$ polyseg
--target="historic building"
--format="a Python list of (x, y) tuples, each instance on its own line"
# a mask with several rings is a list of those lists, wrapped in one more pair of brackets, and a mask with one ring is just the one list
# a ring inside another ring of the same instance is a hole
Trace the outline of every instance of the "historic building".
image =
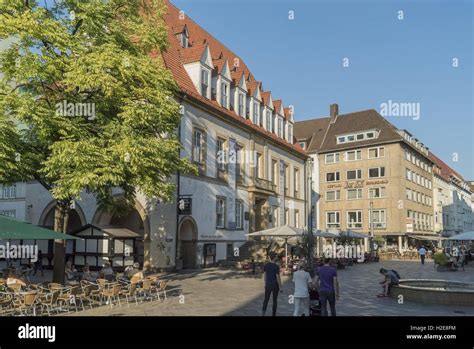
[(367, 110), (343, 115), (339, 115), (337, 105), (331, 105), (329, 117), (295, 123), (295, 136), (300, 145), (306, 149), (314, 160), (313, 177), (320, 179), (312, 185), (317, 194), (314, 207), (314, 214), (317, 218), (316, 226), (322, 230), (351, 230), (367, 234), (373, 229), (374, 236), (383, 236), (387, 244), (402, 249), (407, 246), (408, 236), (412, 237), (433, 235), (433, 163), (429, 156), (428, 148), (406, 131), (397, 129), (374, 110)]
[[(182, 145), (181, 156), (189, 159), (198, 169), (198, 175), (178, 174), (170, 180), (177, 184), (176, 203), (164, 204), (138, 195), (134, 209), (128, 215), (119, 217), (103, 210), (92, 195), (85, 193), (73, 203), (69, 231), (78, 232), (85, 229), (102, 230), (108, 234), (127, 234), (140, 237), (139, 243), (133, 245), (133, 257), (148, 266), (161, 269), (205, 267), (239, 253), (239, 247), (246, 241), (248, 233), (278, 225), (288, 224), (302, 228), (307, 226), (306, 185), (306, 153), (293, 141), (294, 116), (291, 108), (278, 99), (258, 81), (242, 59), (226, 47), (173, 5), (167, 2), (169, 12), (164, 18), (168, 29), (169, 48), (155, 59), (161, 60), (172, 73), (179, 87), (176, 99), (181, 105), (181, 123), (178, 131)], [(36, 181), (1, 187), (0, 212), (42, 226), (53, 227), (54, 203), (48, 192)], [(110, 250), (110, 246), (98, 245), (90, 253)], [(51, 258), (52, 247), (42, 246), (43, 253)], [(94, 263), (101, 264), (104, 260), (95, 259)], [(86, 247), (81, 247), (81, 253), (86, 253)], [(87, 259), (80, 259), (79, 265)]]

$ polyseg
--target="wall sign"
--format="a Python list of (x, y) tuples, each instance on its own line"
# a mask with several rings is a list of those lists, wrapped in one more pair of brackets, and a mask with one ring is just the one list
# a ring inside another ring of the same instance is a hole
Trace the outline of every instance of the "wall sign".
[(191, 215), (192, 213), (192, 198), (187, 196), (188, 197), (179, 197), (178, 202), (178, 214), (181, 215)]

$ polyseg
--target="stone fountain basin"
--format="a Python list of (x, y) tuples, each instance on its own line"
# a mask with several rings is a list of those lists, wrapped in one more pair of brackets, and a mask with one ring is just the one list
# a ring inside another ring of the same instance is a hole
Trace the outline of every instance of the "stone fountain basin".
[(393, 286), (390, 293), (391, 297), (399, 298), (400, 295), (403, 296), (403, 300), (425, 303), (435, 304), (452, 305), (474, 306), (474, 283), (441, 280), (425, 279), (401, 279), (399, 286)]

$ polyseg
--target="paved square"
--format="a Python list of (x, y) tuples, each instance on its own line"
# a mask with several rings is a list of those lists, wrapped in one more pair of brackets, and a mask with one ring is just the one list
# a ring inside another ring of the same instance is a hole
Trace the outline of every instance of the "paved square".
[[(212, 268), (198, 271), (169, 275), (174, 280), (169, 285), (183, 287), (184, 302), (177, 297), (169, 297), (167, 301), (160, 301), (145, 302), (138, 305), (134, 305), (111, 308), (107, 306), (70, 314), (70, 315), (115, 316), (137, 315), (164, 316), (260, 316), (263, 299), (263, 279), (254, 277), (239, 271)], [(371, 316), (375, 315), (384, 316), (453, 316), (474, 315), (474, 307), (450, 306), (432, 305), (409, 302), (398, 304), (397, 300), (390, 298), (380, 299), (375, 296), (380, 292), (380, 287), (378, 283), (382, 278), (378, 271), (382, 267), (394, 269), (400, 273), (402, 278), (424, 278), (441, 279), (474, 282), (474, 262), (466, 268), (466, 272), (437, 272), (430, 261), (423, 265), (416, 261), (382, 261), (378, 263), (356, 264), (338, 272), (340, 281), (341, 293), (340, 300), (337, 304), (338, 316)], [(293, 306), (288, 300), (293, 291), (293, 284), (288, 277), (282, 277), (283, 293), (279, 295), (277, 316), (292, 316)], [(271, 314), (271, 300), (266, 314)]]

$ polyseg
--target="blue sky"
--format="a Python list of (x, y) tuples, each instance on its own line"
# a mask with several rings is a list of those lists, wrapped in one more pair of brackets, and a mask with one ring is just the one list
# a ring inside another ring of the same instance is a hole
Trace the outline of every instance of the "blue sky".
[[(282, 98), (285, 105), (294, 105), (296, 121), (328, 115), (330, 103), (338, 103), (340, 114), (372, 108), (380, 111), (381, 102), (420, 103), (420, 119), (406, 116), (386, 116), (396, 127), (408, 130), (448, 164), (468, 179), (474, 180), (473, 47), (473, 5), (471, 0), (407, 0), (403, 1), (377, 0), (324, 0), (171, 0), (174, 4), (243, 59), (266, 90), (271, 90), (274, 98)], [(349, 58), (349, 67), (343, 67), (343, 58)], [(288, 20), (289, 11), (294, 11), (294, 20)], [(458, 67), (453, 67), (453, 58), (458, 58)], [(403, 20), (398, 19), (399, 11), (403, 11)]]

